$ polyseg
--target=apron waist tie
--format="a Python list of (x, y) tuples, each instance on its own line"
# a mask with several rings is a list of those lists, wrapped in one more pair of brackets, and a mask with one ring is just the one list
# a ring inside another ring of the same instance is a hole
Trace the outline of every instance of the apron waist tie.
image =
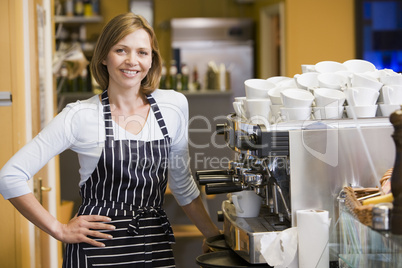
[(164, 210), (159, 208), (159, 209), (152, 207), (142, 207), (144, 208), (139, 208), (135, 210), (135, 214), (130, 222), (127, 230), (129, 234), (134, 235), (138, 235), (139, 233), (140, 221), (141, 218), (150, 217), (155, 216), (153, 217), (158, 217), (161, 221), (161, 225), (164, 231), (167, 235), (173, 234), (173, 231), (169, 222), (166, 214)]

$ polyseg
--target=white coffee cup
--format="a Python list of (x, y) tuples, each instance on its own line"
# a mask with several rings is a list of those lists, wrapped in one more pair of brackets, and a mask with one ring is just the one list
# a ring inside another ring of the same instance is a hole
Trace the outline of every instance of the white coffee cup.
[(395, 104), (379, 104), (380, 108), (380, 109), (382, 116), (387, 117), (391, 115), (394, 112), (401, 109), (401, 105)]
[(237, 102), (241, 102), (244, 103), (247, 98), (246, 96), (241, 96), (243, 97), (236, 97), (233, 99)]
[(368, 61), (359, 59), (352, 59), (344, 62), (343, 65), (345, 65), (348, 70), (354, 73), (362, 73), (370, 71), (375, 71), (376, 69), (375, 65)]
[(271, 113), (270, 107), (271, 103), (270, 99), (247, 99), (246, 102), (246, 114), (251, 123), (268, 125), (270, 121)]
[(317, 107), (334, 106), (341, 106), (345, 103), (346, 97), (345, 93), (339, 90), (326, 88), (318, 88), (314, 90), (315, 103)]
[(319, 87), (326, 88), (328, 88), (340, 90), (348, 86), (349, 82), (349, 79), (343, 75), (339, 73), (323, 73), (318, 75), (317, 80), (318, 78)]
[[(275, 83), (275, 84), (277, 87), (286, 88), (297, 88), (297, 86), (296, 82), (294, 78), (286, 77), (286, 79), (282, 79), (282, 80)], [(268, 81), (270, 80), (268, 79), (267, 79)]]
[(286, 122), (286, 121), (301, 120), (307, 120), (311, 119), (312, 106), (309, 107), (295, 108), (293, 108), (281, 107), (280, 110), (281, 119)]
[(278, 86), (278, 84), (285, 83), (290, 80), (293, 80), (289, 77), (285, 76), (273, 76), (266, 79), (266, 80)]
[(377, 109), (377, 105), (366, 105), (364, 106), (346, 106), (346, 111), (349, 119), (350, 118), (354, 118), (353, 114), (354, 116), (355, 114), (356, 118), (368, 118), (375, 117), (376, 115)]
[(246, 116), (245, 112), (246, 108), (246, 103), (247, 97), (245, 96), (241, 96), (243, 97), (235, 97), (234, 100), (236, 102), (240, 102), (244, 111), (244, 116)]
[(398, 74), (394, 75), (380, 76), (379, 80), (381, 80), (379, 81), (385, 85), (402, 85), (402, 76), (401, 74)]
[(249, 218), (252, 217), (257, 217), (259, 214), (262, 203), (262, 198), (258, 195), (252, 190), (243, 190), (243, 191), (231, 193), (231, 199), (235, 207), (237, 217)]
[(313, 112), (314, 118), (318, 120), (325, 119), (338, 119), (342, 118), (343, 114), (344, 108), (343, 106), (326, 106), (324, 107), (313, 107)]
[(383, 86), (382, 89), (382, 95), (384, 104), (395, 104), (402, 105), (402, 85), (391, 85), (387, 86)]
[(400, 75), (400, 74), (391, 69), (383, 68), (385, 69), (381, 69), (376, 71), (378, 74), (379, 79), (381, 79), (381, 77), (389, 76)]
[(346, 87), (351, 87), (351, 78), (353, 73), (347, 70), (345, 71), (338, 71), (334, 73), (340, 75), (344, 77), (344, 82), (346, 82)]
[(319, 73), (315, 72), (307, 72), (309, 73), (304, 73), (299, 75), (295, 75), (295, 79), (298, 87), (302, 89), (308, 90), (309, 89), (314, 89), (318, 87), (319, 86), (318, 82), (318, 78)]
[(344, 91), (346, 96), (347, 101), (349, 106), (366, 106), (375, 105), (377, 102), (379, 96), (379, 92), (376, 90), (371, 88), (359, 87), (352, 87), (354, 88), (349, 88)]
[(383, 85), (383, 83), (382, 83), (376, 79), (366, 74), (360, 73), (354, 73), (353, 75), (352, 73), (351, 83), (352, 87), (360, 87), (371, 88), (375, 90), (379, 91)]
[(282, 99), (280, 93), (280, 92), (285, 90), (288, 88), (276, 87), (274, 88), (273, 88), (268, 91), (268, 95), (273, 105), (281, 105), (283, 104)]
[(298, 89), (287, 89), (283, 91), (280, 92), (280, 93), (284, 107), (291, 108), (298, 108), (307, 107), (311, 106), (314, 100), (314, 97), (312, 93), (306, 90), (300, 89), (296, 88)]
[(236, 116), (240, 117), (241, 118), (245, 118), (246, 116), (246, 115), (242, 102), (235, 102), (237, 101), (233, 102), (233, 106)]
[(315, 70), (320, 73), (331, 73), (339, 71), (347, 70), (346, 66), (341, 63), (333, 61), (322, 61), (315, 64)]
[(268, 90), (275, 87), (275, 84), (272, 83), (264, 79), (249, 79), (244, 82), (245, 86), (245, 91), (247, 99), (267, 99), (269, 98), (268, 94)]

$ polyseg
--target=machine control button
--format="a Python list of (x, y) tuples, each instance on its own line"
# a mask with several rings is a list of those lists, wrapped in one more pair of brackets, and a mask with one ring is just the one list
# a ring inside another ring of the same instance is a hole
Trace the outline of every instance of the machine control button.
[(216, 127), (216, 131), (217, 135), (223, 135), (225, 134), (227, 125), (225, 124), (217, 124)]

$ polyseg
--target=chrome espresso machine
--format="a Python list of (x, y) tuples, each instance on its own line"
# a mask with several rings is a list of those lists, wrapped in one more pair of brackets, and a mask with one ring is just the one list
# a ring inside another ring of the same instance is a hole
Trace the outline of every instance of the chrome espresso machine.
[[(297, 225), (295, 214), (298, 209), (320, 209), (327, 210), (331, 219), (331, 228), (335, 226), (338, 218), (337, 197), (344, 186), (377, 186), (377, 181), (389, 167), (393, 166), (395, 150), (391, 136), (393, 129), (388, 118), (352, 119), (283, 122), (267, 126), (260, 124), (253, 124), (230, 113), (225, 123), (216, 127), (217, 134), (223, 135), (227, 145), (236, 153), (226, 170), (200, 170), (196, 172), (198, 183), (205, 186), (206, 194), (228, 193), (251, 189), (263, 198), (263, 205), (257, 218), (237, 218), (234, 206), (229, 200), (223, 201), (221, 215), (223, 219), (223, 228), (225, 242), (231, 250), (250, 264), (261, 264), (266, 263), (260, 252), (260, 238), (268, 232), (278, 232)], [(337, 248), (338, 240), (336, 232), (331, 232), (329, 245)], [(336, 261), (337, 256), (330, 256), (330, 261)]]

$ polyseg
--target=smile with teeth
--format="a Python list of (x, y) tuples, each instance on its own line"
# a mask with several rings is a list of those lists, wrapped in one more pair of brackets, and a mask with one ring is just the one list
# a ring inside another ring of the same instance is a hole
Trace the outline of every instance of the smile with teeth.
[(126, 70), (122, 70), (122, 72), (130, 75), (134, 75), (138, 73), (140, 71), (134, 71)]

